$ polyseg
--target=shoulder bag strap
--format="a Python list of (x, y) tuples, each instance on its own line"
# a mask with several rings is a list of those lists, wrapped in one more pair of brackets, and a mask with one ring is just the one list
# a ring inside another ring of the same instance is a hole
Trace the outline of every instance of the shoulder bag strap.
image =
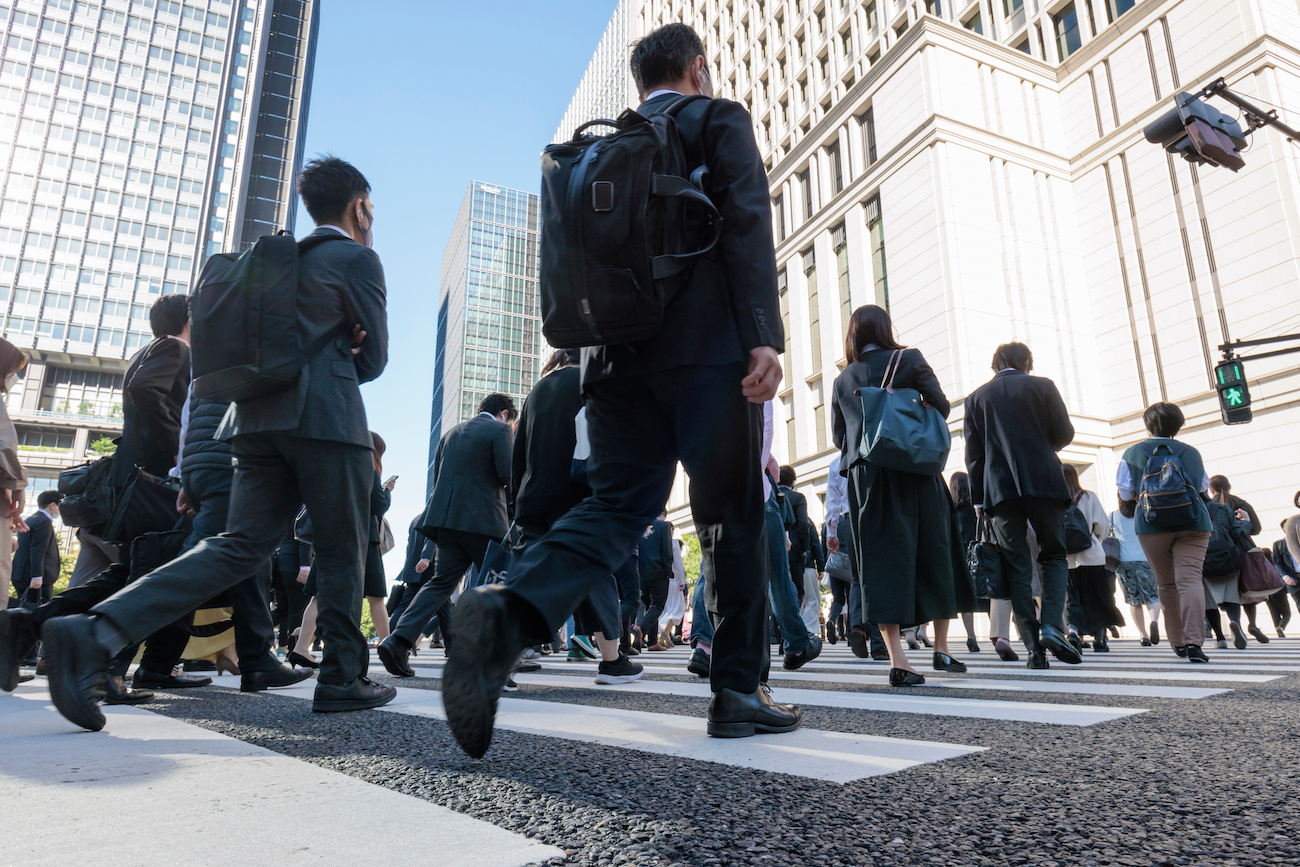
[(892, 390), (893, 383), (899, 364), (901, 360), (902, 350), (895, 350), (891, 355), (888, 365), (882, 380), (881, 388), (888, 390)]

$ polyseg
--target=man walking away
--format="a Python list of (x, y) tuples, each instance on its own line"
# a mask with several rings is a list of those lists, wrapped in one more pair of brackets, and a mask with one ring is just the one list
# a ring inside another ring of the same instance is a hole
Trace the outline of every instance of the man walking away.
[(284, 333), (285, 340), (314, 350), (296, 382), (288, 388), (232, 405), (216, 436), (231, 441), (236, 466), (227, 529), (95, 606), (91, 616), (58, 617), (44, 625), (50, 688), (55, 705), (70, 721), (94, 731), (102, 728), (105, 719), (96, 704), (110, 656), (265, 567), (304, 502), (314, 521), (318, 577), (319, 630), (326, 647), (312, 710), (326, 712), (376, 707), (391, 700), (396, 690), (366, 679), (367, 647), (358, 625), (367, 537), (368, 501), (373, 472), (372, 443), (359, 386), (382, 373), (388, 356), (383, 271), (372, 249), (374, 219), (368, 183), (358, 170), (338, 158), (326, 157), (310, 161), (299, 177), (298, 190), (317, 226), (314, 245), (302, 251), (299, 268), (297, 330)]
[(481, 567), (490, 541), (502, 541), (508, 529), (506, 493), (511, 481), (512, 444), (510, 424), (518, 414), (514, 403), (508, 395), (490, 394), (481, 402), (478, 415), (447, 432), (440, 441), (434, 459), (434, 485), (421, 527), (437, 544), (432, 576), (418, 591), (377, 651), (387, 671), (398, 677), (415, 676), (408, 662), (410, 653), (425, 626), (449, 598), (471, 565)]
[(710, 669), (709, 733), (715, 736), (734, 737), (795, 730), (803, 719), (796, 706), (776, 704), (758, 682), (766, 658), (764, 617), (767, 575), (760, 463), (763, 403), (774, 396), (782, 375), (778, 355), (784, 346), (777, 291), (768, 183), (748, 112), (736, 102), (712, 99), (713, 88), (699, 37), (687, 25), (669, 24), (638, 41), (629, 64), (643, 101), (638, 110), (643, 117), (660, 113), (685, 95), (701, 95), (675, 114), (686, 165), (708, 168), (708, 193), (724, 218), (718, 245), (695, 261), (687, 285), (665, 306), (661, 330), (636, 344), (585, 348), (582, 371), (591, 453), (587, 470), (593, 494), (558, 521), (512, 568), (508, 587), (481, 587), (463, 596), (456, 610), (455, 639), (441, 685), (450, 728), (468, 754), (482, 757), (490, 743), (497, 699), (524, 647), (548, 640), (591, 589), (622, 564), (639, 536), (666, 504), (680, 460), (690, 477), (690, 498), (710, 588), (708, 609), (717, 619)]
[[(1064, 663), (1079, 664), (1083, 659), (1063, 634), (1067, 581), (1067, 559), (1064, 532), (1064, 514), (1071, 500), (1057, 453), (1073, 441), (1074, 431), (1067, 409), (1055, 384), (1047, 378), (1031, 376), (1032, 354), (1024, 343), (1013, 342), (998, 347), (993, 358), (994, 378), (968, 396), (965, 406), (966, 463), (977, 512), (987, 510), (1008, 572), (1012, 603), (1021, 635), (1030, 654), (1029, 668), (1048, 668), (1044, 647)], [(1033, 564), (1027, 534), (1030, 526), (1036, 534), (1042, 578), (1042, 622), (1035, 615), (1032, 587)]]

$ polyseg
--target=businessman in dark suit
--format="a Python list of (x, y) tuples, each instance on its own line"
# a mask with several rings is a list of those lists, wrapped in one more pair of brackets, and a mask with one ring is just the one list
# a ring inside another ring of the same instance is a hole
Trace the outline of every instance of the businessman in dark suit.
[(733, 737), (793, 730), (802, 720), (797, 707), (775, 704), (758, 683), (767, 654), (764, 619), (768, 576), (761, 477), (762, 403), (774, 396), (782, 376), (779, 355), (784, 346), (777, 291), (769, 187), (749, 113), (738, 103), (715, 98), (701, 40), (688, 26), (673, 23), (642, 38), (633, 49), (629, 66), (643, 100), (638, 110), (644, 117), (661, 112), (684, 96), (696, 96), (675, 115), (687, 166), (708, 167), (707, 193), (724, 217), (718, 245), (695, 261), (683, 290), (667, 304), (659, 333), (635, 344), (584, 349), (582, 374), (591, 447), (588, 474), (593, 493), (558, 522), (512, 566), (509, 587), (477, 588), (459, 600), (455, 641), (443, 679), (444, 704), (453, 733), (469, 755), (482, 755), (490, 744), (496, 701), (523, 647), (545, 641), (598, 582), (622, 565), (633, 544), (666, 504), (680, 460), (690, 477), (692, 506), (709, 584), (708, 610), (717, 620), (711, 666), (710, 734)]
[(51, 693), (57, 708), (73, 723), (97, 731), (105, 722), (96, 704), (108, 659), (121, 648), (139, 640), (264, 567), (304, 503), (312, 516), (318, 576), (318, 629), (326, 646), (312, 710), (330, 712), (374, 707), (390, 701), (396, 691), (366, 678), (367, 646), (358, 626), (369, 519), (368, 503), (373, 473), (373, 447), (359, 386), (378, 377), (388, 361), (384, 274), (372, 246), (373, 214), (368, 182), (352, 165), (331, 156), (309, 162), (298, 179), (299, 194), (318, 227), (302, 244), (298, 290), (298, 330), (284, 337), (302, 346), (319, 347), (290, 388), (232, 405), (216, 435), (231, 441), (236, 465), (226, 531), (208, 539), (93, 608), (92, 614), (52, 619), (43, 628)]
[(405, 560), (395, 586), (389, 597), (388, 606), (390, 614), (390, 625), (396, 624), (417, 592), (434, 560), (436, 552), (436, 545), (432, 539), (425, 536), (419, 529), (423, 520), (423, 513), (416, 515), (409, 526)]
[[(172, 295), (156, 303), (168, 302), (174, 309), (160, 311), (168, 321), (182, 324), (179, 331), (154, 328), (156, 336), (132, 361), (124, 377), (123, 398), (123, 431), (111, 467), (111, 483), (115, 486), (126, 485), (137, 466), (155, 476), (166, 476), (175, 463), (178, 452), (182, 410), (186, 401), (191, 378), (188, 296)], [(151, 325), (156, 319), (151, 308)]]
[[(1063, 632), (1068, 573), (1063, 518), (1071, 500), (1057, 453), (1072, 442), (1075, 433), (1067, 409), (1053, 381), (1032, 375), (1032, 352), (1022, 343), (1009, 343), (999, 347), (993, 357), (994, 378), (965, 398), (965, 458), (976, 510), (988, 512), (1008, 572), (1012, 604), (1030, 659), (1030, 668), (1048, 668), (1044, 647), (1065, 663), (1076, 664), (1083, 660)], [(1031, 525), (1038, 541), (1043, 593), (1041, 620), (1036, 616), (1031, 587), (1033, 570), (1027, 532)]]
[[(419, 529), (437, 544), (431, 577), (424, 582), (376, 653), (390, 674), (403, 677), (415, 676), (408, 661), (411, 650), (425, 626), (449, 598), (470, 566), (481, 567), (490, 541), (502, 541), (509, 524), (506, 494), (511, 482), (512, 440), (509, 424), (518, 416), (514, 401), (504, 394), (490, 394), (481, 402), (478, 415), (444, 433), (435, 452), (433, 489)], [(449, 642), (455, 635), (455, 614), (453, 609), (451, 635), (443, 636)]]
[(56, 490), (46, 490), (37, 497), (38, 510), (25, 520), (29, 532), (18, 534), (18, 547), (13, 556), (11, 579), (18, 599), (28, 607), (34, 607), (50, 600), (54, 586), (60, 574), (61, 559), (54, 521), (59, 516), (59, 501), (63, 498)]

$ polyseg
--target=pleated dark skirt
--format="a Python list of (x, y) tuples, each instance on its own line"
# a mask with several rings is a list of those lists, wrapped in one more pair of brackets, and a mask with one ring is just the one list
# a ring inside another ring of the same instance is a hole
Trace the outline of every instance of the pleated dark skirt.
[(911, 474), (865, 463), (851, 467), (848, 479), (849, 503), (866, 618), (870, 622), (910, 626), (934, 620), (946, 620), (978, 608), (974, 589), (957, 542), (960, 536), (956, 510), (942, 477)]

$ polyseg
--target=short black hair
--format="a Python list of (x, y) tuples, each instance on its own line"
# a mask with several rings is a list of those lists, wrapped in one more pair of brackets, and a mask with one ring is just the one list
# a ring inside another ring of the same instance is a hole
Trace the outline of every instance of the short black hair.
[(152, 330), (156, 338), (178, 335), (183, 331), (189, 320), (189, 297), (181, 294), (171, 294), (159, 298), (151, 307), (149, 317)]
[(43, 509), (48, 508), (49, 505), (60, 502), (64, 496), (56, 490), (51, 490), (42, 491), (38, 496), (37, 503), (39, 508)]
[(1010, 368), (1012, 368), (1028, 374), (1033, 368), (1033, 356), (1028, 346), (1021, 342), (1009, 342), (998, 347), (995, 351), (992, 361), (992, 368), (995, 372)]
[(629, 66), (632, 76), (640, 92), (645, 95), (658, 85), (679, 80), (685, 75), (688, 67), (696, 57), (705, 55), (705, 48), (700, 38), (692, 28), (682, 23), (671, 23), (652, 32), (633, 43)]
[(1144, 425), (1150, 434), (1157, 437), (1175, 437), (1181, 429), (1185, 422), (1185, 417), (1182, 411), (1177, 405), (1166, 402), (1157, 402), (1146, 409), (1143, 416)]
[(323, 155), (308, 161), (299, 174), (297, 185), (298, 192), (308, 212), (317, 225), (339, 222), (352, 201), (370, 192), (371, 188), (367, 180), (354, 166), (332, 155)]
[(486, 396), (479, 406), (479, 412), (485, 412), (495, 416), (503, 411), (507, 411), (507, 418), (511, 420), (517, 417), (516, 405), (510, 396), (498, 393), (494, 393)]
[(779, 485), (786, 487), (793, 487), (797, 479), (797, 475), (792, 466), (786, 465), (780, 467), (779, 472)]

